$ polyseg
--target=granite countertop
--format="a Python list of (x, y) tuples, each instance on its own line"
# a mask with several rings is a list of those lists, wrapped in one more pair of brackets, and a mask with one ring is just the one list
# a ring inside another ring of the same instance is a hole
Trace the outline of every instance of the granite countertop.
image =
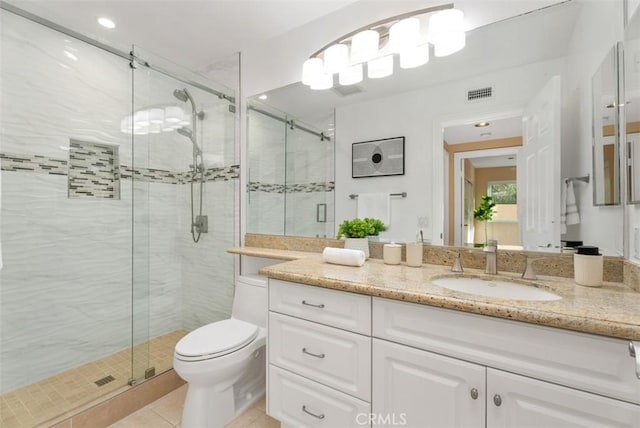
[[(339, 290), (485, 315), (629, 340), (640, 340), (640, 294), (620, 283), (605, 282), (602, 287), (594, 288), (576, 285), (572, 279), (540, 275), (536, 281), (530, 281), (559, 295), (562, 299), (554, 301), (531, 301), (491, 298), (446, 289), (430, 283), (435, 277), (452, 275), (449, 266), (424, 264), (422, 268), (407, 267), (404, 263), (399, 265), (385, 265), (382, 260), (370, 259), (361, 267), (333, 265), (322, 262), (321, 254), (247, 247), (230, 249), (231, 253), (271, 258), (290, 261), (262, 268), (259, 273), (272, 278)], [(519, 274), (509, 273), (501, 273), (490, 278), (522, 281)], [(475, 269), (465, 269), (464, 275), (486, 277), (483, 271)]]

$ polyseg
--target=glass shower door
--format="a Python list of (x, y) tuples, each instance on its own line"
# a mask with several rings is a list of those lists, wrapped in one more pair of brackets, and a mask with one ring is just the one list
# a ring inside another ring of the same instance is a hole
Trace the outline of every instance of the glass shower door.
[(194, 75), (135, 46), (136, 66), (134, 73), (134, 107), (131, 119), (134, 129), (132, 180), (133, 184), (133, 347), (132, 362), (134, 379), (143, 379), (170, 369), (175, 345), (187, 332), (208, 323), (229, 317), (233, 292), (233, 258), (225, 252), (235, 244), (235, 197), (239, 168), (235, 161), (235, 120), (233, 91)]

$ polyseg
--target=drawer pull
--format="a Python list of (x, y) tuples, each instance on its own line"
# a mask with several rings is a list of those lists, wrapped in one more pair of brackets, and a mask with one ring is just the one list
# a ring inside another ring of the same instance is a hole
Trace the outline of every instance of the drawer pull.
[(323, 414), (318, 415), (308, 411), (305, 405), (302, 406), (302, 411), (307, 414), (313, 416), (313, 417), (318, 419), (321, 420), (325, 418), (325, 415)]
[(325, 307), (325, 305), (323, 304), (316, 304), (310, 303), (303, 299), (301, 303), (304, 305), (311, 306), (316, 308), (320, 308), (321, 309)]
[(302, 348), (302, 352), (306, 354), (320, 359), (325, 358), (325, 354), (324, 353), (320, 354), (316, 354), (308, 351), (307, 350), (306, 348)]

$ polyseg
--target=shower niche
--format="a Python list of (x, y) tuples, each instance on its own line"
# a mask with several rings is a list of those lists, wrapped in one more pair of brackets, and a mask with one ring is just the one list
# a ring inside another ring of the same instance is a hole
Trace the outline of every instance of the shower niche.
[(120, 199), (120, 172), (118, 146), (107, 144), (101, 144), (71, 139), (69, 146), (68, 177), (68, 198), (87, 198)]

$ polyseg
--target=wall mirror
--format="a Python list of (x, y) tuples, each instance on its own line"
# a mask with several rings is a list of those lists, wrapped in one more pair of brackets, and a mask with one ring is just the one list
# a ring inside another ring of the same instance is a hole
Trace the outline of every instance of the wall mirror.
[(618, 132), (618, 74), (617, 47), (613, 46), (593, 76), (592, 82), (593, 136), (593, 199), (594, 205), (620, 205), (620, 178)]
[[(426, 65), (413, 69), (400, 69), (396, 59), (394, 75), (381, 79), (365, 79), (354, 86), (337, 86), (330, 90), (316, 91), (298, 83), (268, 91), (264, 103), (331, 136), (334, 150), (325, 161), (332, 166), (331, 172), (335, 175), (334, 208), (326, 217), (334, 220), (334, 230), (325, 229), (327, 237), (335, 234), (335, 224), (356, 216), (357, 202), (350, 195), (377, 192), (407, 195), (391, 199), (391, 224), (380, 238), (402, 242), (413, 241), (419, 231), (434, 244), (476, 243), (483, 238), (484, 228), (477, 224), (473, 232), (469, 230), (469, 208), (480, 203), (478, 196), (499, 188), (518, 188), (507, 199), (511, 201), (517, 196), (517, 206), (506, 207), (500, 233), (511, 234), (500, 239), (514, 248), (560, 251), (563, 239), (599, 246), (606, 255), (623, 255), (623, 227), (603, 231), (602, 224), (623, 225), (623, 213), (620, 206), (594, 206), (593, 182), (575, 181), (575, 203), (580, 212), (580, 221), (564, 225), (560, 221), (561, 190), (567, 179), (592, 175), (592, 78), (613, 45), (622, 39), (623, 4), (573, 0), (542, 8), (534, 2), (527, 3), (532, 9), (511, 18), (488, 22), (467, 31), (466, 48), (448, 57), (432, 57)], [(354, 142), (405, 136), (405, 175), (352, 179), (351, 174), (351, 149)], [(558, 120), (553, 122), (556, 145), (536, 161), (537, 169), (525, 169), (531, 154), (524, 149), (528, 140), (526, 132), (543, 129), (536, 126), (551, 119), (550, 111), (538, 102), (540, 115), (531, 115), (529, 109), (546, 87), (548, 102), (553, 101)], [(473, 177), (490, 177), (480, 169), (494, 167), (510, 170), (510, 174), (469, 184), (458, 171), (469, 171), (475, 162)], [(500, 2), (471, 2), (484, 12), (501, 7)], [(257, 148), (248, 135), (249, 157)], [(317, 213), (310, 209), (305, 215), (314, 221)], [(479, 122), (490, 122), (487, 128), (474, 127)], [(270, 233), (257, 227), (248, 232)], [(323, 236), (315, 230), (305, 236)], [(473, 160), (472, 151), (483, 152)], [(523, 211), (536, 217), (522, 217)], [(477, 99), (476, 93), (489, 94)], [(310, 46), (310, 53), (320, 46)], [(474, 16), (472, 9), (464, 15)], [(493, 153), (485, 151), (507, 149)]]
[(630, 204), (640, 204), (640, 10), (633, 15), (627, 26), (624, 37), (624, 48), (625, 60), (624, 79), (625, 103), (622, 108), (625, 121), (628, 163), (628, 199)]

